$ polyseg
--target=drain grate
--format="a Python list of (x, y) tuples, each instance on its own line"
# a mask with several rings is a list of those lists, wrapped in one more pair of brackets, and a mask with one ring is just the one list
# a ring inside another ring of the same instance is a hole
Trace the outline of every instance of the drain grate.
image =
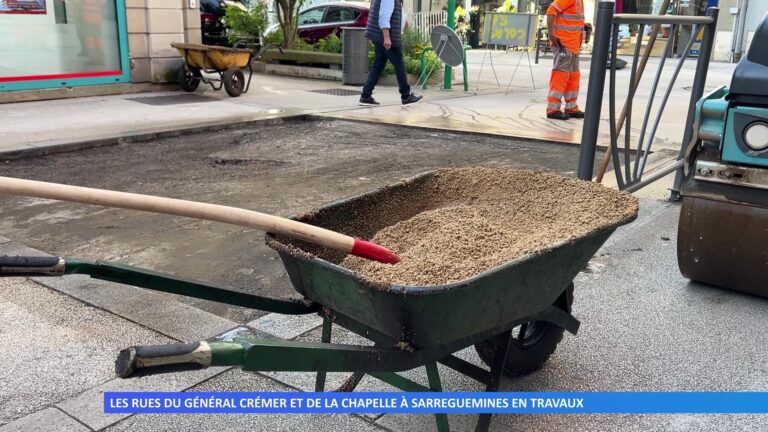
[(206, 96), (191, 94), (184, 94), (180, 95), (157, 96), (130, 98), (126, 100), (154, 106), (163, 106), (185, 104), (207, 102), (215, 101), (219, 99)]
[(357, 96), (361, 95), (361, 91), (357, 90), (344, 89), (338, 88), (331, 89), (311, 90), (310, 92), (322, 94), (325, 94), (339, 96)]

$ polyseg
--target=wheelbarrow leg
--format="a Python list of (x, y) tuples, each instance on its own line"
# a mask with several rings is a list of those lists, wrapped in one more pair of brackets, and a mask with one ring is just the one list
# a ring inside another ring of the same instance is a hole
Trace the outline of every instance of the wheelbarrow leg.
[(362, 380), (366, 374), (362, 372), (355, 372), (348, 377), (335, 392), (350, 392), (354, 391), (357, 386)]
[[(507, 356), (512, 335), (512, 329), (497, 336), (496, 346), (504, 348), (502, 349), (497, 349), (493, 359), (487, 384), (486, 392), (494, 392), (498, 391), (499, 386)], [(476, 425), (476, 432), (488, 432), (493, 414), (481, 414)]]
[[(324, 316), (323, 319), (321, 342), (326, 343), (331, 343), (331, 338), (332, 320), (328, 316)], [(325, 387), (326, 375), (327, 373), (323, 371), (319, 371), (316, 376), (315, 391), (318, 392), (323, 392)]]
[[(442, 392), (442, 387), (436, 361), (425, 365), (427, 374), (430, 390), (434, 392)], [(436, 425), (438, 432), (450, 432), (447, 414), (435, 414)]]

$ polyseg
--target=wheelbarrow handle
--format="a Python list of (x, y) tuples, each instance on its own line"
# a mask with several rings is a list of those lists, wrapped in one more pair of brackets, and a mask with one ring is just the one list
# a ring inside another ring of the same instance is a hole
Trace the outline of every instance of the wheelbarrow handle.
[(203, 369), (211, 366), (212, 358), (212, 350), (207, 342), (196, 342), (150, 346), (135, 346), (127, 348), (121, 351), (115, 363), (115, 371), (118, 377), (124, 378), (162, 373)]
[(384, 247), (334, 231), (297, 221), (245, 209), (207, 203), (91, 188), (5, 177), (0, 177), (0, 193), (98, 205), (117, 208), (133, 209), (220, 222), (261, 230), (286, 236), (365, 258), (393, 264), (400, 261), (395, 253)]
[(0, 277), (29, 276), (60, 276), (64, 275), (65, 269), (65, 263), (64, 259), (59, 257), (23, 256), (0, 256)]

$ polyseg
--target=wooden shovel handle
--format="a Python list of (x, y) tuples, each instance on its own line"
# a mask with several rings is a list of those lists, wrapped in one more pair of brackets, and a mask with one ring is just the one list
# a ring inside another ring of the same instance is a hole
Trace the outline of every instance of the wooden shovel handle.
[(50, 199), (153, 212), (226, 223), (271, 232), (366, 258), (389, 263), (395, 263), (400, 260), (394, 253), (383, 247), (333, 231), (288, 219), (253, 211), (227, 206), (146, 195), (36, 181), (4, 177), (0, 177), (0, 193)]

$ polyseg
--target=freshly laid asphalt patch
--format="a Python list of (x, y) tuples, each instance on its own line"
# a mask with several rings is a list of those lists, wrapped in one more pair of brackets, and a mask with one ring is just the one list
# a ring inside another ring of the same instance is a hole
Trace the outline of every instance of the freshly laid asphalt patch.
[[(342, 198), (354, 196), (420, 173), (442, 167), (485, 166), (542, 169), (573, 176), (577, 166), (578, 146), (573, 146), (353, 122), (296, 120), (247, 128), (179, 136), (145, 143), (133, 143), (4, 163), (0, 168), (0, 175), (141, 193), (230, 205), (283, 216), (302, 212)], [(21, 197), (1, 197), (0, 226), (5, 237), (51, 254), (88, 260), (107, 259), (220, 284), (240, 290), (277, 297), (296, 296), (276, 253), (264, 245), (262, 232), (233, 226), (179, 217)], [(210, 302), (173, 297), (240, 324), (251, 321), (264, 313)]]

